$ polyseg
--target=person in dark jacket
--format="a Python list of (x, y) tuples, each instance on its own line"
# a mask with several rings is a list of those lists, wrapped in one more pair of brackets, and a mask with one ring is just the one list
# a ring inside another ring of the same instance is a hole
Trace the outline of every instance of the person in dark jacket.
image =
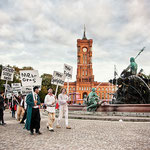
[(17, 109), (17, 100), (15, 96), (13, 95), (12, 94), (12, 99), (10, 107), (12, 112), (12, 118), (15, 118), (15, 113)]
[(28, 130), (30, 130), (30, 134), (33, 135), (34, 133), (34, 129), (36, 129), (36, 133), (39, 134), (41, 134), (40, 130), (39, 132), (40, 126), (40, 119), (41, 121), (39, 108), (40, 102), (40, 98), (38, 94), (39, 92), (39, 87), (35, 86), (33, 89), (34, 92), (31, 94), (27, 95), (26, 101), (27, 105), (27, 117), (25, 127)]
[(4, 101), (5, 95), (4, 97), (4, 92), (2, 90), (0, 93), (0, 121), (1, 121), (0, 125), (5, 125), (7, 123), (4, 123), (4, 108), (5, 110), (4, 104), (5, 102)]

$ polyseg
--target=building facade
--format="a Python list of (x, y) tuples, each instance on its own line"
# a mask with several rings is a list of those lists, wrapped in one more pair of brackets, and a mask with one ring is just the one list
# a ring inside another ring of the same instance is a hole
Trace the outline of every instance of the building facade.
[[(85, 29), (84, 30), (83, 38), (81, 39), (77, 39), (77, 70), (76, 81), (74, 82), (69, 82), (69, 92), (71, 96), (72, 103), (80, 103), (82, 104), (84, 99), (85, 99), (90, 92), (91, 92), (92, 88), (96, 88), (96, 92), (100, 99), (111, 99), (112, 95), (109, 93), (114, 93), (114, 86), (112, 85), (108, 82), (100, 82), (94, 81), (93, 69), (92, 64), (92, 47), (93, 41), (92, 39), (88, 39), (86, 38)], [(65, 81), (64, 88), (67, 88), (67, 84)]]

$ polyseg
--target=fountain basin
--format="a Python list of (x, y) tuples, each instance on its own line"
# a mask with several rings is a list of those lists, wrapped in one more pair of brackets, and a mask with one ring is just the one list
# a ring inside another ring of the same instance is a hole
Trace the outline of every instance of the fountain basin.
[[(150, 104), (111, 104), (109, 105), (99, 106), (99, 109), (98, 107), (97, 112), (139, 112), (143, 113), (147, 112), (146, 113), (150, 112)], [(72, 111), (84, 111), (86, 110), (86, 106), (84, 105), (69, 105), (69, 110)]]

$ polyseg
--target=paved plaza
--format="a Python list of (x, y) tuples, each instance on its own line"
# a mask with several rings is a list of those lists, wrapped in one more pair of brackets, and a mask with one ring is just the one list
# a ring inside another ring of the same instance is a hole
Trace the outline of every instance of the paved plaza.
[(42, 115), (41, 125), (41, 129), (42, 135), (36, 135), (31, 136), (25, 129), (23, 129), (24, 125), (20, 125), (17, 121), (11, 118), (10, 112), (6, 111), (5, 114), (5, 118), (7, 125), (5, 126), (0, 126), (0, 150), (38, 150), (36, 149), (43, 150), (100, 150), (150, 150), (150, 123), (145, 123), (139, 122), (141, 123), (129, 122), (113, 122), (94, 120), (84, 120), (70, 119), (69, 121), (72, 128), (71, 130), (66, 130), (64, 126), (64, 119), (61, 123), (63, 127), (60, 129), (55, 128), (55, 132), (49, 132), (46, 128), (47, 117)]

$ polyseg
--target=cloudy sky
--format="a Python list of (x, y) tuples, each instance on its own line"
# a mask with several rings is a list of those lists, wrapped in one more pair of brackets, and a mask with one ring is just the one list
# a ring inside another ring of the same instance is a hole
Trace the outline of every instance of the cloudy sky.
[(26, 66), (31, 66), (35, 69), (39, 70), (40, 74), (44, 73), (48, 73), (52, 74), (54, 70), (63, 71), (63, 63), (71, 64), (74, 68), (73, 82), (75, 79), (76, 74), (77, 52), (77, 47), (76, 49), (77, 39), (82, 39), (83, 33), (83, 26), (86, 25), (86, 34), (88, 39), (93, 39), (93, 69), (96, 81), (107, 81), (114, 76), (113, 75), (114, 65), (116, 65), (119, 73), (128, 66), (130, 57), (135, 56), (143, 46), (146, 46), (145, 50), (137, 60), (139, 70), (143, 67), (145, 74), (150, 74), (150, 4), (150, 0), (0, 0), (0, 64), (7, 65), (7, 64), (14, 65), (21, 67)]

